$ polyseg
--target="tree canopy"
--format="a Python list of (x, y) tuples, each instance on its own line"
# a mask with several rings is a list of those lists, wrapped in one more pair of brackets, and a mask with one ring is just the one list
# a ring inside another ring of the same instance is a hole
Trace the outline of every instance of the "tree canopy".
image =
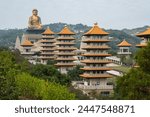
[(139, 66), (138, 68), (133, 68), (125, 75), (123, 77), (119, 77), (116, 84), (115, 95), (117, 99), (137, 99), (135, 100), (144, 99), (150, 99), (150, 53), (150, 43), (148, 43), (147, 47), (140, 49), (137, 53), (136, 57), (135, 57), (137, 62)]

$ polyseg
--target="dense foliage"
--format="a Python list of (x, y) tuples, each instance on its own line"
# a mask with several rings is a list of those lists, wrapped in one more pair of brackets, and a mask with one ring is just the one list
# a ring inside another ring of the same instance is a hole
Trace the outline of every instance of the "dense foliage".
[(67, 76), (64, 76), (59, 73), (56, 69), (51, 66), (36, 65), (34, 66), (28, 63), (24, 58), (20, 57), (19, 53), (17, 52), (13, 52), (3, 49), (5, 50), (0, 50), (0, 99), (64, 99), (75, 99), (75, 95), (69, 92), (69, 91), (66, 86), (62, 86), (67, 84), (68, 83)]
[(115, 91), (115, 95), (117, 99), (150, 99), (150, 53), (150, 42), (147, 47), (140, 49), (136, 56), (136, 60), (139, 66), (139, 68), (132, 68), (127, 74), (122, 77), (119, 77), (117, 83), (117, 85)]
[(30, 75), (26, 73), (22, 73), (18, 75), (17, 74), (16, 80), (16, 84), (18, 89), (19, 97), (19, 98), (24, 99), (34, 99), (51, 100), (66, 100), (75, 99), (75, 95), (71, 93), (69, 93), (67, 88), (64, 86), (62, 86), (58, 84), (54, 83), (39, 79)]

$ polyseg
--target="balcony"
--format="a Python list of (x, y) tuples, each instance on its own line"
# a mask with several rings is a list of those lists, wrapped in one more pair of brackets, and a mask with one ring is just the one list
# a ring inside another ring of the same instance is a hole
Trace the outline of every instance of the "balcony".
[(133, 54), (130, 52), (117, 52), (117, 54), (128, 55), (129, 54)]
[(73, 63), (58, 63), (54, 65), (58, 66), (75, 66), (77, 64)]
[(59, 55), (72, 55), (72, 56), (76, 54), (73, 52), (60, 52), (56, 54)]
[(56, 45), (74, 45), (76, 43), (72, 42), (57, 42)]
[(58, 47), (57, 50), (76, 50), (76, 48), (74, 47)]
[(52, 56), (42, 56), (38, 58), (43, 59), (47, 59), (45, 60), (50, 59), (54, 59), (56, 57)]
[(88, 86), (80, 84), (79, 84), (76, 86), (80, 89), (97, 89), (101, 90), (99, 89), (104, 90), (113, 90), (113, 85), (100, 85), (92, 86)]
[(87, 59), (80, 61), (83, 63), (113, 63), (111, 61), (103, 59), (98, 60), (94, 60)]
[(72, 61), (76, 60), (76, 59), (72, 57), (68, 58), (59, 58), (61, 57), (57, 58), (56, 60), (63, 61), (63, 60)]
[(98, 53), (87, 52), (87, 53), (80, 55), (83, 56), (101, 56), (102, 57), (111, 56), (111, 54), (109, 54), (106, 52), (102, 53), (104, 52)]
[(110, 49), (110, 47), (106, 45), (97, 45), (99, 46), (95, 45), (86, 45), (83, 47), (81, 48), (86, 50), (97, 49), (105, 49), (103, 50), (107, 49)]
[(42, 48), (41, 51), (45, 51), (46, 49), (46, 51), (51, 50), (55, 50), (55, 48)]
[(54, 44), (41, 44), (41, 47), (54, 47), (56, 45)]
[(51, 35), (52, 36), (48, 35), (50, 36), (46, 35), (43, 35), (42, 37), (43, 39), (47, 38), (45, 39), (49, 38), (53, 38), (51, 39), (55, 38), (55, 37)]
[(91, 43), (89, 42), (94, 42), (98, 43), (101, 42), (102, 43), (109, 42), (111, 41), (106, 38), (95, 38), (97, 39), (91, 38), (85, 38), (87, 39), (83, 39), (82, 42)]
[(41, 43), (48, 42), (54, 43), (56, 41), (53, 39), (49, 40), (42, 40), (40, 41)]
[(33, 55), (35, 52), (30, 51), (32, 52), (26, 52), (24, 51), (20, 53), (23, 55)]
[(81, 68), (81, 70), (90, 71), (103, 71), (112, 70), (112, 68), (106, 67), (98, 67), (91, 66), (87, 67)]
[(52, 52), (43, 52), (40, 54), (45, 55), (54, 55), (56, 53)]
[(106, 74), (89, 74), (85, 73), (79, 76), (81, 76), (81, 77), (89, 79), (87, 78), (112, 78), (112, 75)]
[(71, 36), (69, 37), (63, 36), (61, 36), (56, 39), (58, 40), (75, 40), (75, 38)]

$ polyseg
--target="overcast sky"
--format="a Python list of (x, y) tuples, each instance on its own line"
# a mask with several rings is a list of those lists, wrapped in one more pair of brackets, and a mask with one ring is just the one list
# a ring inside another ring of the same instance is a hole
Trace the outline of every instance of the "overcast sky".
[(40, 16), (42, 20), (42, 24), (45, 24), (61, 22), (72, 24), (82, 23), (88, 25), (93, 25), (93, 23), (98, 22), (99, 26), (107, 29), (114, 28), (112, 29), (132, 28), (139, 27), (147, 25), (150, 25), (150, 0), (0, 0), (0, 29), (9, 28), (23, 28), (27, 27), (28, 18), (32, 15), (32, 9), (36, 8), (39, 12), (39, 16)]

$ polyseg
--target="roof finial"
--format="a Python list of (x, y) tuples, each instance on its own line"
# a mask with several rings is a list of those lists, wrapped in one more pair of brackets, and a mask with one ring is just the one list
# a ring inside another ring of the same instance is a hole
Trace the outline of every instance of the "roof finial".
[(97, 21), (95, 24), (94, 22), (94, 25), (98, 25)]

